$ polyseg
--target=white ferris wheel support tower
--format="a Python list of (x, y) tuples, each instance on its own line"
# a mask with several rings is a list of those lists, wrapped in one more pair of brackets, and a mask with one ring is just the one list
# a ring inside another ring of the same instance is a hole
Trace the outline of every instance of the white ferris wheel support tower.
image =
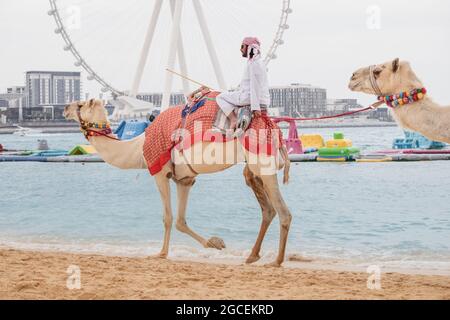
[[(177, 55), (182, 74), (187, 74), (187, 67), (182, 36), (180, 30), (181, 17), (184, 3), (185, 0), (169, 0), (172, 14), (172, 24), (169, 45), (168, 58), (166, 67), (170, 70), (174, 68)], [(138, 92), (143, 73), (146, 63), (160, 13), (163, 0), (157, 0), (154, 5), (153, 12), (145, 38), (139, 62), (136, 71), (130, 95), (135, 97)], [(194, 8), (211, 61), (220, 89), (225, 90), (227, 87), (219, 61), (206, 20), (202, 6), (199, 0), (192, 0)], [(170, 97), (173, 81), (173, 73), (167, 72), (165, 77), (164, 88), (161, 111), (163, 111), (169, 107), (170, 101)], [(183, 78), (183, 90), (186, 95), (190, 92), (189, 82)]]

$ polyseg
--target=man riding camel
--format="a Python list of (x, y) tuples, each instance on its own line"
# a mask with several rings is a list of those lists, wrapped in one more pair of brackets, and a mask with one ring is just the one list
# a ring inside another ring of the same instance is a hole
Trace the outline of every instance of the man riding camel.
[(216, 97), (216, 101), (221, 110), (219, 111), (214, 124), (214, 130), (226, 134), (226, 130), (232, 128), (237, 119), (235, 111), (236, 107), (240, 107), (249, 106), (253, 114), (262, 110), (266, 110), (270, 103), (270, 97), (266, 66), (261, 58), (260, 41), (255, 37), (248, 37), (243, 40), (240, 51), (243, 57), (248, 59), (241, 83), (236, 91), (232, 91), (224, 92)]

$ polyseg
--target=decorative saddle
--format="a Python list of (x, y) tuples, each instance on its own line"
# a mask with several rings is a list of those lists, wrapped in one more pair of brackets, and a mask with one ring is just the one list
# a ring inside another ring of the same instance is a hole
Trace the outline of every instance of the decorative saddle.
[(159, 172), (162, 168), (171, 158), (171, 153), (175, 146), (179, 146), (183, 149), (188, 149), (194, 144), (200, 142), (210, 142), (223, 143), (235, 139), (239, 139), (247, 151), (258, 154), (262, 153), (273, 155), (283, 143), (281, 129), (263, 112), (252, 118), (250, 109), (245, 107), (239, 108), (240, 119), (237, 123), (237, 129), (245, 133), (238, 137), (227, 137), (212, 131), (213, 124), (220, 109), (217, 104), (215, 99), (219, 92), (210, 92), (187, 105), (172, 107), (160, 113), (146, 130), (143, 152), (151, 174), (153, 175)]

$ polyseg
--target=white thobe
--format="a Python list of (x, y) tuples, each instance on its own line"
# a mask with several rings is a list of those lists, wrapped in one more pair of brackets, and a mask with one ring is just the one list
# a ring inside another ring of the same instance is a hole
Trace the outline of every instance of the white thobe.
[(233, 111), (235, 107), (238, 107), (250, 105), (252, 111), (259, 111), (261, 105), (270, 106), (270, 97), (266, 67), (263, 61), (260, 57), (258, 57), (252, 60), (248, 60), (239, 89), (235, 91), (226, 92), (222, 93), (216, 97), (216, 101), (223, 112), (228, 116)]

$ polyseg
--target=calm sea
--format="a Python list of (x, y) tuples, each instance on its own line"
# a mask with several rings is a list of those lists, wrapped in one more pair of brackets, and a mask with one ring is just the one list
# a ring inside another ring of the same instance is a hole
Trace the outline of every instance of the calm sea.
[[(425, 269), (443, 273), (450, 271), (450, 161), (394, 163), (303, 163), (292, 165), (290, 184), (281, 188), (294, 217), (288, 241), (288, 253), (331, 263), (349, 262), (353, 265), (377, 265), (388, 268)], [(0, 245), (41, 250), (58, 250), (132, 256), (144, 256), (159, 252), (163, 237), (162, 208), (156, 186), (146, 170), (121, 171), (104, 164), (23, 163), (0, 163)], [(222, 236), (228, 248), (222, 252), (203, 248), (187, 236), (174, 230), (170, 255), (175, 258), (220, 258), (241, 261), (248, 253), (257, 235), (261, 218), (259, 206), (251, 191), (245, 184), (242, 174), (243, 166), (238, 165), (224, 172), (199, 177), (192, 191), (188, 208), (187, 221), (192, 228), (205, 237)], [(362, 149), (389, 149), (393, 138), (403, 135), (399, 128), (346, 128), (338, 129)], [(84, 143), (81, 134), (45, 135), (50, 147), (54, 149), (68, 149), (79, 143)], [(0, 143), (11, 149), (34, 149), (40, 137), (18, 137), (11, 135), (0, 135)], [(264, 259), (268, 260), (275, 255), (278, 242), (278, 220), (274, 220), (263, 246)], [(308, 129), (300, 131), (321, 133), (327, 138), (331, 137), (334, 129)]]

